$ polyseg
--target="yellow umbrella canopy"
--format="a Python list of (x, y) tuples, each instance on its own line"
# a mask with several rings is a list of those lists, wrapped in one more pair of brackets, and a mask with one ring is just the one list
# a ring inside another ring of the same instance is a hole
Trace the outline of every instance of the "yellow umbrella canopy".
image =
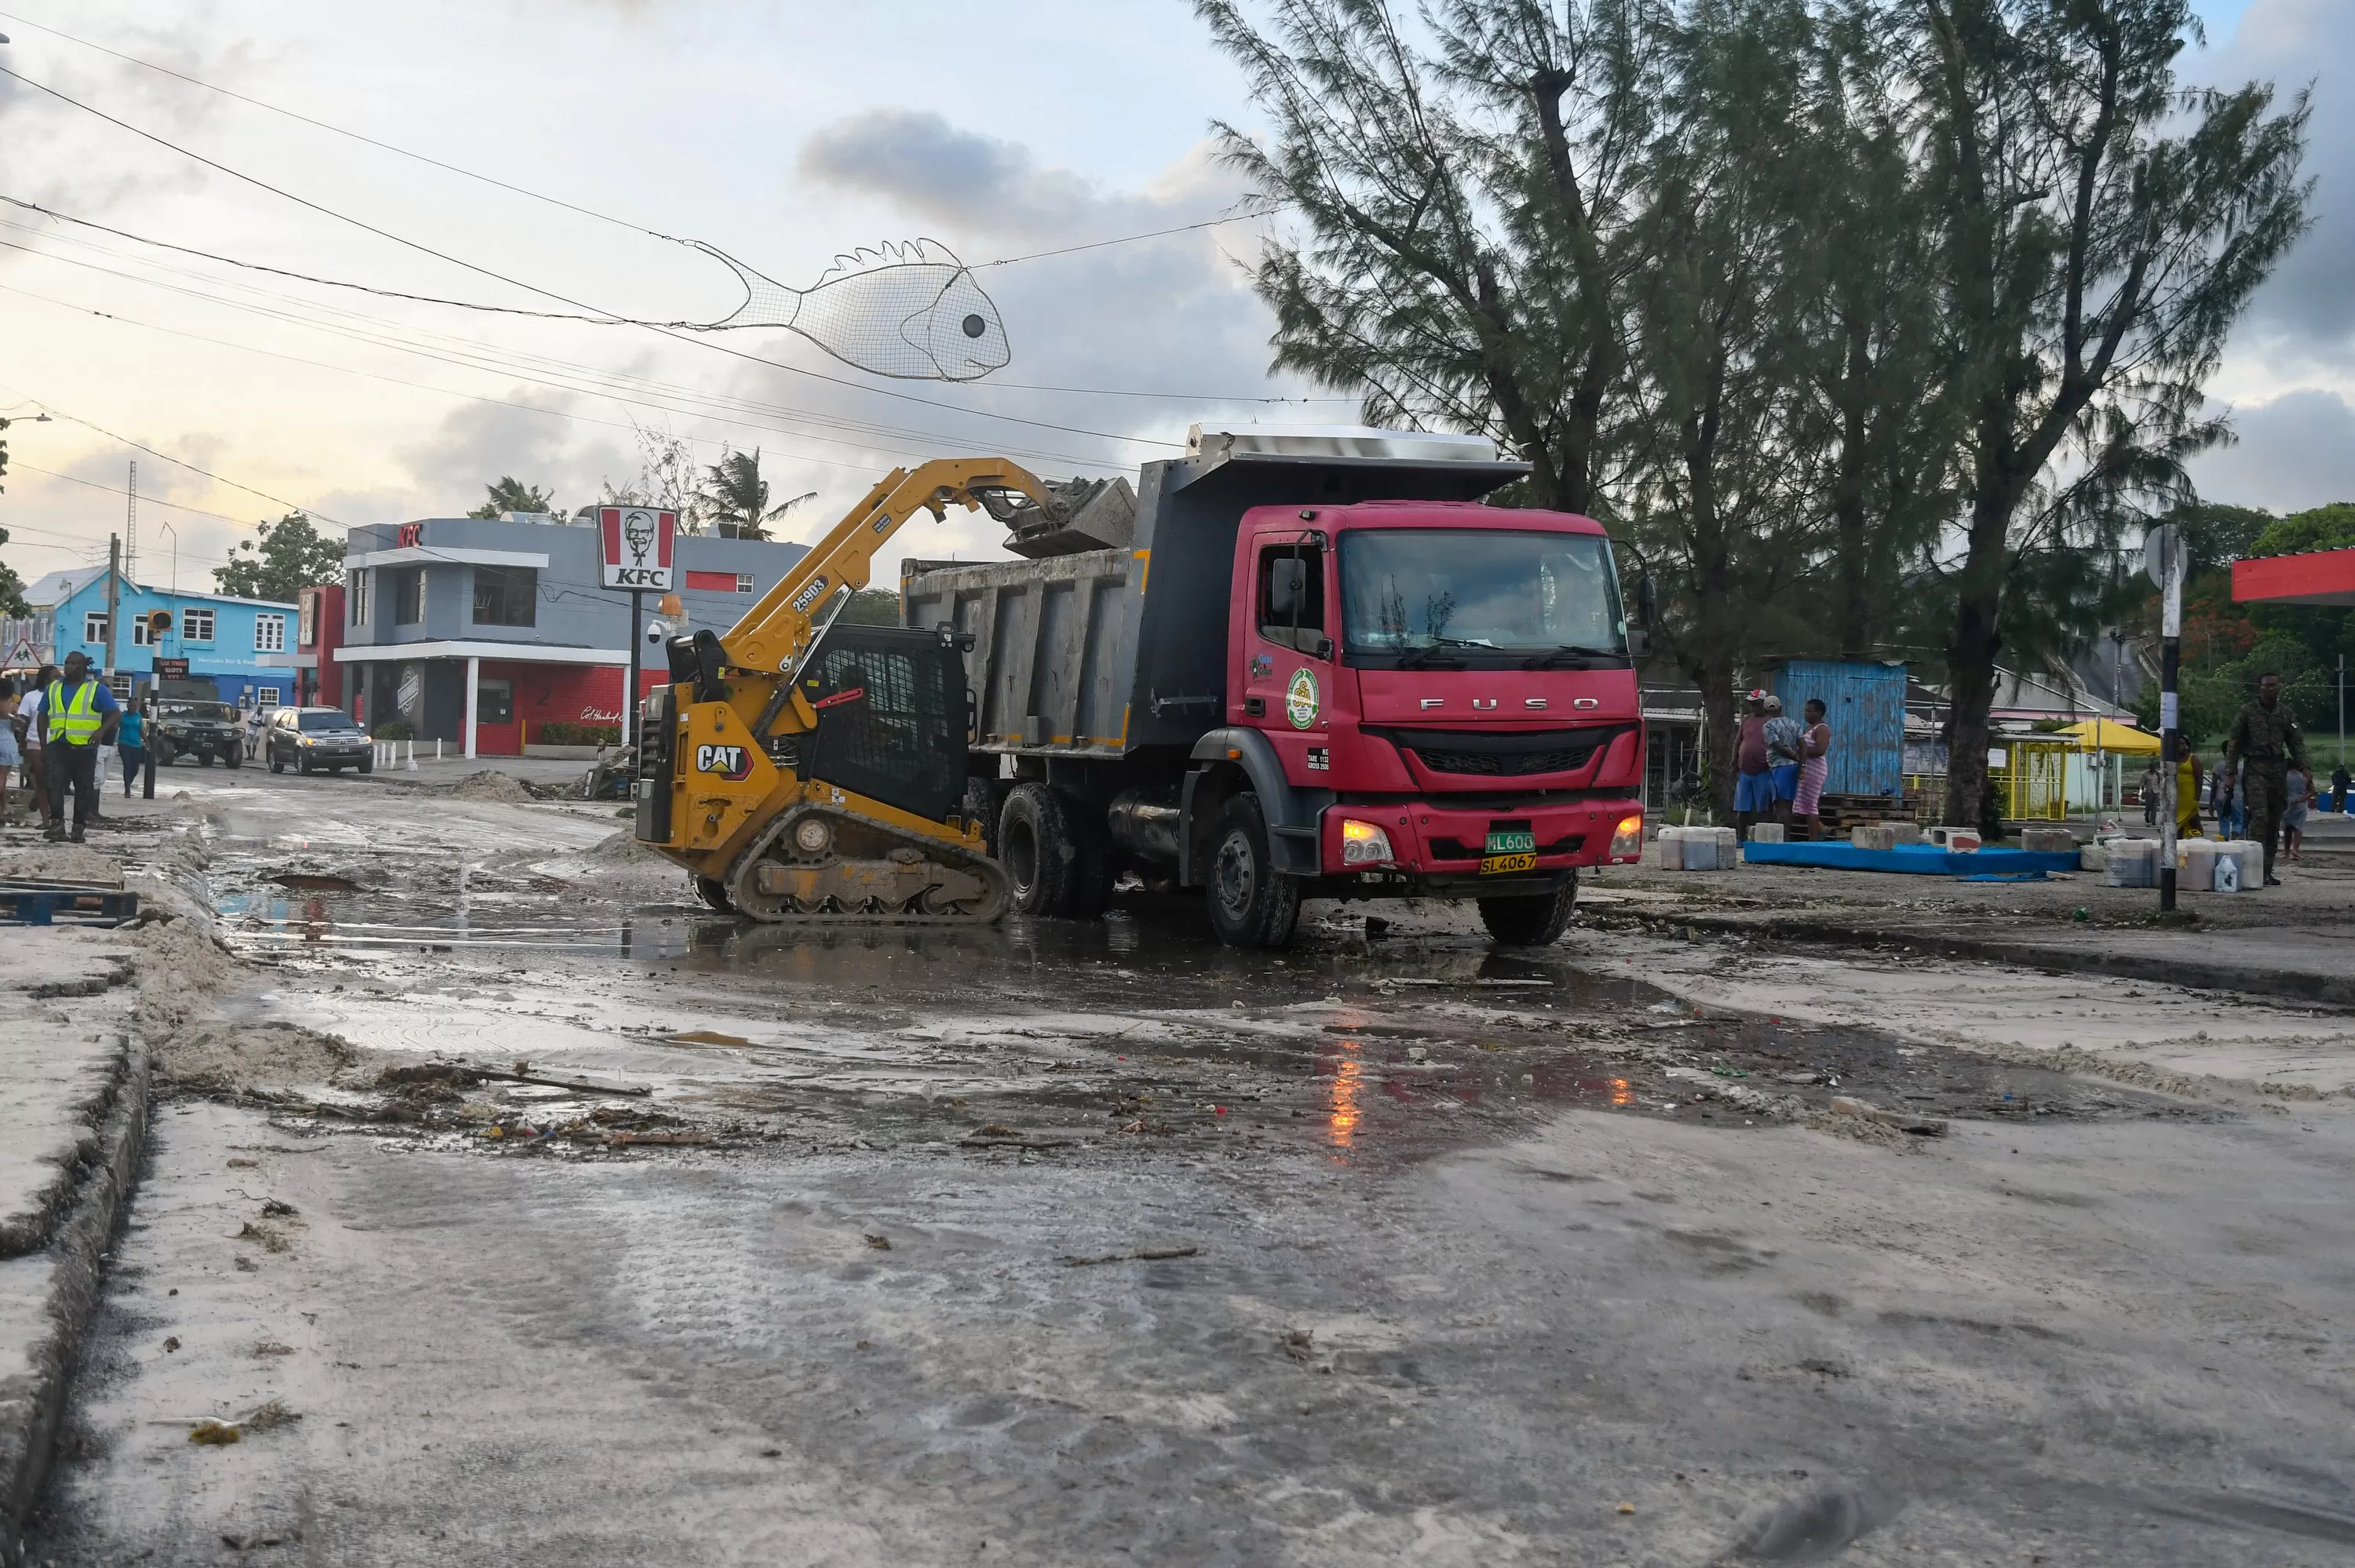
[(2056, 733), (2073, 737), (2081, 750), (2089, 752), (2101, 751), (2130, 755), (2158, 756), (2162, 750), (2161, 738), (2131, 726), (2097, 717), (2071, 726)]

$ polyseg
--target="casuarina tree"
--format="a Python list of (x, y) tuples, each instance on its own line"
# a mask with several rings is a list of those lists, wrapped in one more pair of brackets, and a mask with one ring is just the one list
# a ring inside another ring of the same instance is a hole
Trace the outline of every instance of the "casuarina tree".
[(2298, 177), (2308, 108), (2302, 95), (2276, 112), (2270, 86), (2194, 92), (2178, 84), (2172, 64), (2196, 24), (2185, 0), (1921, 0), (1905, 20), (1938, 245), (1940, 304), (1960, 426), (1965, 502), (1946, 558), (1952, 616), (1946, 655), (1954, 704), (1945, 820), (1976, 821), (1982, 794), (1998, 659), (2067, 604), (2092, 605), (2109, 598), (2098, 563), (2147, 503), (2183, 495), (2182, 459), (2226, 437), (2222, 418), (2206, 413), (2200, 392), (2246, 300), (2305, 227), (2309, 186)]
[(553, 494), (536, 486), (527, 485), (511, 476), (504, 476), (485, 487), (486, 500), (465, 514), (470, 518), (495, 519), (506, 513), (550, 514), (559, 509)]
[(1242, 67), (1272, 129), (1265, 143), (1231, 125), (1216, 126), (1224, 154), (1264, 196), (1287, 205), (1305, 230), (1298, 241), (1271, 246), (1255, 271), (1258, 291), (1276, 313), (1275, 366), (1361, 395), (1370, 421), (1485, 432), (1533, 466), (1524, 499), (1538, 506), (1594, 512), (1610, 478), (1628, 377), (1630, 291), (1642, 269), (1630, 246), (1641, 200), (1632, 187), (1649, 137), (1661, 47), (1646, 0), (1441, 0), (1412, 33), (1381, 0), (1273, 0), (1263, 31), (1235, 0), (1197, 0), (1216, 42)]

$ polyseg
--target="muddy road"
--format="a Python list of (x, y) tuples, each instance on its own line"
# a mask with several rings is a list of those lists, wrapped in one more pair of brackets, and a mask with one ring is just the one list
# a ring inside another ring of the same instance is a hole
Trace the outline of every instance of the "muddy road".
[[(1584, 926), (1549, 953), (1497, 952), (1456, 912), (1312, 908), (1301, 947), (1279, 959), (1218, 948), (1189, 900), (1135, 896), (1101, 924), (816, 935), (719, 920), (621, 839), (613, 809), (531, 800), (524, 789), (242, 778), (188, 785), (208, 854), (201, 891), (243, 964), (158, 1023), (163, 1097), (33, 1562), (158, 1563), (2345, 1563), (2355, 1557), (2350, 1101), (2263, 1093), (2253, 1063), (2355, 1059), (2344, 1015), (1870, 955), (1838, 960), (1614, 931), (1607, 883)], [(204, 1419), (240, 1423), (234, 1445), (191, 1443)]]

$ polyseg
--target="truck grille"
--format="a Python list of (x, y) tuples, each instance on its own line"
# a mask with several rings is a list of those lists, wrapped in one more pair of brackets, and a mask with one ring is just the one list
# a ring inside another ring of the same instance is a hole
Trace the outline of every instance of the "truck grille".
[(1483, 777), (1521, 777), (1570, 772), (1584, 768), (1597, 753), (1630, 727), (1623, 725), (1517, 735), (1508, 733), (1391, 731), (1391, 738), (1412, 752), (1420, 764), (1433, 772)]

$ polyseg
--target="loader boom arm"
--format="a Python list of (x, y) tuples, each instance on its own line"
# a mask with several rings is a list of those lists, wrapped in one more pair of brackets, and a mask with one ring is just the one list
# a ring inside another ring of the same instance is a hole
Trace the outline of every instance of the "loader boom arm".
[(1002, 521), (1030, 506), (1051, 512), (1056, 506), (1043, 484), (1028, 471), (1002, 458), (932, 459), (912, 470), (899, 468), (887, 476), (721, 638), (727, 665), (742, 670), (789, 673), (805, 661), (815, 638), (818, 612), (838, 594), (859, 590), (870, 581), (873, 555), (918, 511), (928, 511), (940, 521), (950, 504), (986, 510)]

